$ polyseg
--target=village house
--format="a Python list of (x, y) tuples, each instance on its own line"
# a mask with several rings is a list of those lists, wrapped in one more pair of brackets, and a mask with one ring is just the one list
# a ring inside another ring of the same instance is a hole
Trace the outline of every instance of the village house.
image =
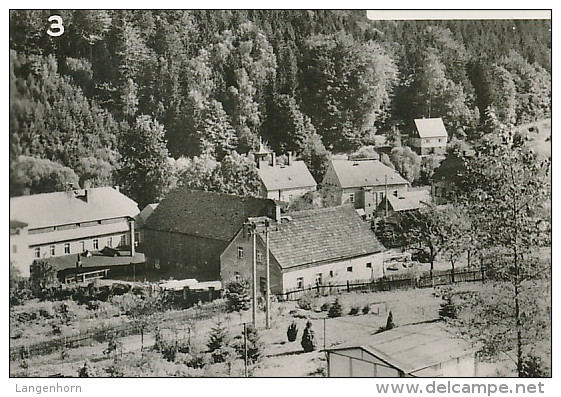
[(448, 134), (441, 118), (423, 118), (423, 119), (414, 119), (415, 129), (413, 134), (410, 138), (410, 144), (413, 150), (414, 150), (421, 156), (434, 155), (438, 155), (442, 156), (446, 154), (447, 143), (448, 139)]
[(477, 377), (477, 360), (475, 354), (476, 350), (469, 341), (462, 339), (446, 328), (445, 324), (437, 323), (426, 323), (400, 326), (371, 336), (364, 344), (333, 348), (327, 350), (329, 377)]
[(304, 162), (300, 161), (294, 160), (291, 152), (287, 152), (287, 159), (285, 164), (281, 164), (277, 163), (276, 154), (260, 145), (260, 151), (252, 153), (258, 166), (258, 173), (261, 184), (258, 196), (285, 202), (291, 202), (309, 192), (316, 191), (317, 184)]
[(466, 170), (464, 159), (453, 154), (450, 154), (440, 165), (435, 171), (431, 179), (431, 193), (435, 204), (439, 205), (448, 203), (449, 198), (453, 195), (456, 190), (459, 175)]
[[(248, 220), (257, 223), (256, 244), (257, 277), (261, 292), (265, 290), (266, 272), (266, 235), (263, 223), (268, 220), (270, 274), (270, 288), (272, 293), (281, 294), (286, 291), (333, 283), (339, 284), (347, 281), (373, 279), (383, 276), (382, 259), (384, 247), (378, 241), (368, 225), (360, 217), (350, 205), (341, 206), (294, 212), (282, 217), (280, 222), (262, 217)], [(236, 279), (252, 280), (253, 258), (253, 235), (247, 223), (237, 233), (220, 256), (221, 272), (221, 280), (225, 282)]]
[(144, 229), (146, 243), (144, 249), (147, 263), (151, 266), (176, 272), (178, 277), (195, 278), (200, 281), (218, 280), (220, 276), (219, 267), (221, 254), (248, 218), (258, 216), (267, 216), (273, 219), (280, 217), (280, 208), (273, 200), (260, 198), (239, 196), (213, 192), (190, 190), (186, 188), (180, 188), (169, 193), (147, 219)]
[(377, 214), (380, 216), (391, 217), (397, 214), (409, 211), (415, 211), (429, 204), (431, 201), (430, 191), (422, 189), (422, 190), (404, 192), (398, 196), (390, 195), (382, 199), (377, 209)]
[(138, 204), (112, 187), (93, 188), (15, 197), (10, 198), (10, 262), (21, 271), (23, 276), (30, 276), (30, 266), (35, 259), (50, 258), (80, 254), (89, 251), (98, 251), (106, 247), (114, 248), (133, 245), (130, 255), (134, 255), (135, 227), (134, 217), (139, 213)]
[(408, 191), (409, 183), (399, 173), (378, 160), (360, 159), (351, 160), (339, 159), (332, 159), (329, 163), (322, 184), (327, 196), (327, 201), (336, 205), (351, 204), (357, 209), (368, 219), (370, 219), (386, 194), (398, 197)]

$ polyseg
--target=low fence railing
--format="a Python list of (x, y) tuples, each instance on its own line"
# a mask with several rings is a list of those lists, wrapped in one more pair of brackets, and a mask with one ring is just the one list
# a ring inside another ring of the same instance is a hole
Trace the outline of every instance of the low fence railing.
[(427, 272), (417, 275), (406, 274), (385, 276), (381, 278), (361, 280), (350, 280), (343, 282), (336, 282), (319, 284), (302, 288), (289, 289), (278, 295), (281, 300), (297, 300), (304, 295), (308, 293), (315, 293), (320, 296), (324, 296), (342, 292), (361, 291), (368, 291), (372, 292), (381, 291), (388, 291), (402, 289), (426, 288), (457, 283), (481, 281), (485, 281), (485, 272), (480, 268), (460, 268), (453, 271), (451, 269), (445, 270), (433, 271), (432, 276)]

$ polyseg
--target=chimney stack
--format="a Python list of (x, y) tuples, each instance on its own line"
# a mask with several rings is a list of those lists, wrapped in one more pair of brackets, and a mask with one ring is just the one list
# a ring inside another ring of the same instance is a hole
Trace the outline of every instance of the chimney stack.
[(271, 166), (274, 167), (276, 166), (276, 154), (275, 152), (271, 152)]
[(292, 151), (288, 151), (287, 154), (288, 157), (287, 162), (287, 166), (290, 166), (292, 163)]

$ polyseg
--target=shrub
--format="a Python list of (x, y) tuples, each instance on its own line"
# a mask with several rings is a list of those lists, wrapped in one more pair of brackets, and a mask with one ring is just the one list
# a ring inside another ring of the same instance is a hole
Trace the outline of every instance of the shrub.
[(316, 349), (316, 342), (314, 332), (312, 329), (312, 325), (311, 321), (306, 322), (306, 327), (304, 330), (301, 342), (301, 344), (304, 350), (304, 352), (310, 352)]
[(172, 329), (160, 329), (158, 326), (155, 331), (155, 337), (154, 350), (161, 353), (163, 357), (170, 362), (174, 362), (178, 353), (190, 353), (190, 347), (188, 341), (183, 338), (179, 339), (176, 330)]
[(366, 304), (362, 309), (362, 313), (364, 314), (368, 314), (370, 311), (370, 305)]
[(320, 306), (321, 311), (329, 311), (330, 307), (331, 307), (331, 303), (327, 302), (324, 302), (321, 306), (321, 308)]
[(342, 316), (342, 312), (343, 313), (341, 304), (340, 304), (338, 299), (336, 299), (329, 309), (328, 313), (328, 317), (330, 318), (334, 318)]
[[(255, 363), (261, 359), (263, 352), (264, 347), (260, 339), (257, 329), (250, 324), (246, 326), (247, 357), (248, 363)], [(233, 346), (238, 354), (240, 358), (245, 359), (245, 344), (243, 332), (242, 335), (237, 335), (233, 343)]]
[(30, 267), (30, 288), (34, 296), (43, 299), (49, 298), (59, 286), (60, 283), (57, 277), (57, 272), (47, 260), (35, 260)]
[(299, 307), (304, 310), (312, 310), (314, 303), (314, 299), (310, 294), (306, 294), (299, 298), (297, 302)]
[(379, 328), (376, 332), (377, 333), (383, 332), (392, 329), (396, 327), (396, 326), (393, 321), (393, 315), (391, 310), (388, 314), (386, 325)]
[(95, 371), (87, 360), (84, 364), (78, 371), (78, 377), (82, 378), (95, 377), (96, 377), (96, 375)]
[(440, 317), (445, 318), (456, 319), (457, 317), (457, 308), (455, 304), (451, 295), (447, 295), (443, 297), (443, 301), (440, 306), (439, 313)]
[(249, 287), (248, 282), (244, 280), (236, 281), (238, 280), (229, 282), (226, 286), (226, 296), (227, 308), (228, 312), (238, 312), (242, 311), (249, 310), (250, 306)]
[(293, 321), (289, 326), (287, 330), (287, 337), (289, 342), (293, 342), (297, 339), (298, 329), (296, 323)]
[(543, 377), (550, 377), (550, 371), (549, 371), (541, 357), (538, 356), (533, 353), (527, 353), (522, 359), (521, 372), (520, 377), (536, 378)]
[(358, 314), (360, 310), (358, 306), (352, 306), (349, 312), (349, 315), (354, 315)]
[(225, 328), (221, 322), (218, 322), (211, 330), (210, 338), (207, 344), (207, 352), (211, 354), (211, 356), (213, 363), (221, 363), (225, 362), (229, 360), (232, 354), (232, 350), (229, 346), (229, 340), (226, 328)]

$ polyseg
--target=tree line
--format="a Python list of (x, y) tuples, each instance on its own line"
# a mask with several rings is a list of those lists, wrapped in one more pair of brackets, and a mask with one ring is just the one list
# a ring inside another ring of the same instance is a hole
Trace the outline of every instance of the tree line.
[(125, 192), (142, 205), (159, 200), (170, 189), (178, 185), (243, 194), (255, 194), (257, 186), (254, 163), (246, 154), (262, 140), (280, 154), (292, 151), (305, 161), (316, 179), (321, 180), (330, 153), (347, 153), (373, 143), (375, 135), (408, 132), (415, 117), (442, 117), (450, 133), (476, 140), (485, 131), (486, 111), (490, 107), (503, 123), (522, 123), (550, 115), (551, 81), (551, 21), (368, 21), (364, 11), (247, 10), (209, 11), (59, 10), (66, 32), (57, 38), (46, 34), (53, 11), (12, 11), (10, 15), (10, 191), (12, 195), (59, 190), (72, 185), (89, 186), (120, 184)]

